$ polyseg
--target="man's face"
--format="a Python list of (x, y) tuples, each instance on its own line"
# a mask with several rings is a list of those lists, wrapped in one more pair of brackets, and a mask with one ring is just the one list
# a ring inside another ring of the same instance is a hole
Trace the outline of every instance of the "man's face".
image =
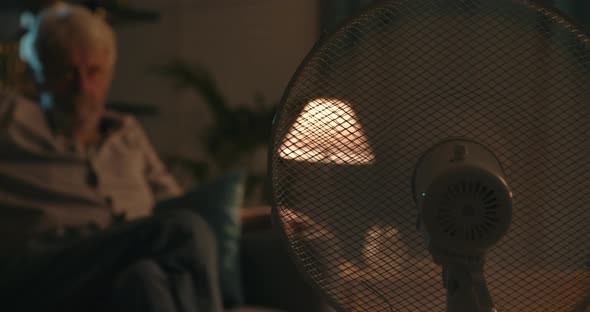
[(42, 90), (50, 99), (54, 110), (70, 120), (73, 127), (86, 126), (93, 126), (98, 123), (104, 111), (107, 94), (110, 88), (113, 76), (113, 60), (108, 50), (104, 49), (81, 48), (76, 46), (66, 48), (64, 52), (47, 59), (53, 60), (43, 62), (43, 75), (45, 79), (41, 86)]

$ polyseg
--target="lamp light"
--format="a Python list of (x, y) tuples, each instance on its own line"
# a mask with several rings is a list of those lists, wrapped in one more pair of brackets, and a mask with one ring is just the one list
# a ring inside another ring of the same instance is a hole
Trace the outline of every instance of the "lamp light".
[(375, 157), (371, 147), (354, 111), (346, 102), (337, 99), (319, 98), (309, 102), (291, 127), (280, 148), (279, 154), (281, 158), (299, 161), (334, 164), (363, 165), (374, 163)]

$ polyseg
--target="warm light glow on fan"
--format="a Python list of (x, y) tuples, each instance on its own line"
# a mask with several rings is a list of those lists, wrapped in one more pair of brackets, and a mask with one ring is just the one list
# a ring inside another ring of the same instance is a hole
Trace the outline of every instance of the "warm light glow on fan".
[(373, 164), (375, 157), (355, 113), (347, 103), (337, 99), (318, 98), (308, 103), (287, 134), (279, 150), (280, 158), (302, 161), (325, 163), (355, 165)]

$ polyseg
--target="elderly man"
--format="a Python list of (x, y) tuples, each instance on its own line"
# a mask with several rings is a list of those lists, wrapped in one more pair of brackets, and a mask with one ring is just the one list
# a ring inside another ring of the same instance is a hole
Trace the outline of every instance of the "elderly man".
[(138, 123), (132, 117), (105, 111), (105, 100), (112, 80), (116, 54), (115, 40), (112, 30), (103, 20), (82, 7), (62, 6), (42, 12), (22, 44), (22, 54), (32, 69), (40, 91), (40, 103), (34, 103), (21, 98), (4, 94), (0, 99), (0, 249), (0, 302), (7, 311), (182, 311), (222, 311), (217, 272), (215, 241), (208, 225), (196, 213), (179, 211), (151, 215), (156, 200), (181, 195), (181, 190), (162, 164)]

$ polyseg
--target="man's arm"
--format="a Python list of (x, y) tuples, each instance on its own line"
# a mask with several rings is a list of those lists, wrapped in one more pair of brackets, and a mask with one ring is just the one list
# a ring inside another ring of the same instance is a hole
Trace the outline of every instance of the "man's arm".
[(145, 132), (139, 123), (140, 122), (134, 121), (136, 122), (139, 135), (140, 145), (144, 152), (146, 166), (145, 167), (145, 176), (154, 196), (157, 201), (181, 195), (184, 192), (174, 177), (170, 174), (153, 146), (149, 140)]

